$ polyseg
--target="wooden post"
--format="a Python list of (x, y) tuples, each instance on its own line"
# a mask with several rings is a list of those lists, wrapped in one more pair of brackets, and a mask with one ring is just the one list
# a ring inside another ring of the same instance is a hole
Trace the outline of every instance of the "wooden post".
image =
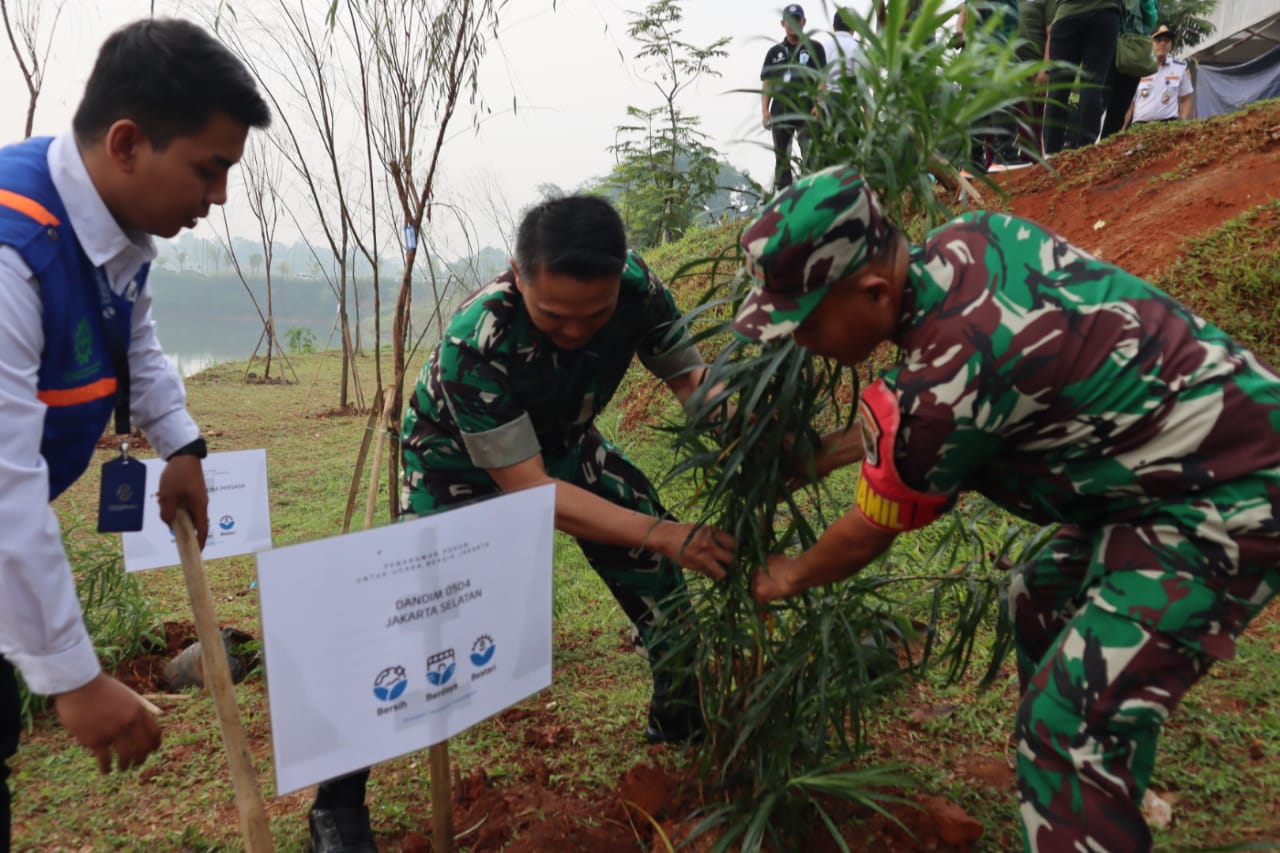
[(433, 826), (432, 849), (438, 853), (454, 853), (451, 805), (451, 780), (447, 740), (429, 747), (429, 776), (432, 804), (432, 822)]
[(178, 509), (173, 527), (201, 647), (204, 681), (213, 697), (219, 721), (240, 818), (241, 830), (248, 853), (272, 853), (273, 844), (265, 811), (235, 696), (222, 635), (215, 616), (212, 598), (206, 579), (199, 545), (192, 520), (186, 510)]
[[(438, 853), (454, 853), (451, 805), (452, 801), (450, 766), (447, 741), (429, 747), (429, 775), (433, 832), (432, 849)], [(378, 421), (375, 449), (367, 497), (364, 525), (366, 530), (372, 526), (378, 488), (378, 474), (387, 437), (388, 422), (393, 414), (391, 410), (395, 398), (388, 393)], [(375, 405), (383, 399), (382, 389), (379, 390)]]

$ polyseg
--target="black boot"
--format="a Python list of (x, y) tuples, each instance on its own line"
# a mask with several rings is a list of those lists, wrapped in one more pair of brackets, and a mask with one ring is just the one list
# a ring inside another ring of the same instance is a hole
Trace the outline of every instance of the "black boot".
[(308, 819), (310, 839), (308, 849), (311, 853), (379, 853), (371, 828), (368, 809), (364, 806), (365, 787), (369, 774), (368, 769), (322, 783), (318, 788), (316, 800), (309, 813)]
[(368, 808), (361, 806), (356, 808), (344, 807), (329, 809), (311, 808), (308, 817), (311, 853), (379, 853), (371, 829)]
[(669, 674), (654, 673), (654, 689), (649, 708), (645, 736), (649, 743), (683, 743), (700, 738), (705, 733), (705, 725), (700, 707), (697, 680), (692, 674), (683, 674), (677, 683)]

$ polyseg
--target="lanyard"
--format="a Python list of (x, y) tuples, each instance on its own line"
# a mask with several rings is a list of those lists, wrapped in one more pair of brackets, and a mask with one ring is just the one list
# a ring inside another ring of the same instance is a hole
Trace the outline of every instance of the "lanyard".
[(127, 341), (122, 334), (116, 318), (117, 313), (114, 299), (105, 270), (97, 266), (95, 278), (99, 294), (104, 338), (117, 380), (117, 387), (115, 409), (115, 433), (126, 435), (130, 433), (130, 379)]

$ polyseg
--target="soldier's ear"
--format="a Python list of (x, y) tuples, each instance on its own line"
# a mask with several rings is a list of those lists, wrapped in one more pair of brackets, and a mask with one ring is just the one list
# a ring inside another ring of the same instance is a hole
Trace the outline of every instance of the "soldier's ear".
[(852, 283), (853, 288), (874, 304), (879, 305), (890, 301), (892, 290), (891, 282), (884, 272), (873, 266), (869, 266), (859, 273), (857, 278)]

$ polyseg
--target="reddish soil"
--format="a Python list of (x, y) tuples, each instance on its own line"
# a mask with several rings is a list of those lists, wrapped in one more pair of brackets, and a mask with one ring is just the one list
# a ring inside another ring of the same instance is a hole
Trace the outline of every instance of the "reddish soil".
[(314, 419), (356, 417), (367, 412), (354, 404), (346, 404), (348, 405), (333, 408), (306, 415), (306, 417)]
[(167, 688), (163, 674), (165, 665), (181, 651), (195, 642), (197, 638), (195, 624), (188, 622), (165, 622), (164, 627), (164, 647), (155, 649), (152, 653), (121, 662), (114, 671), (114, 676), (143, 695), (167, 692)]
[[(472, 851), (504, 851), (518, 853), (623, 851), (649, 849), (657, 853), (668, 849), (664, 840), (681, 849), (704, 852), (715, 842), (712, 833), (689, 839), (695, 821), (688, 817), (702, 805), (696, 783), (689, 772), (678, 772), (647, 762), (629, 769), (613, 790), (599, 792), (593, 797), (561, 793), (547, 787), (547, 767), (536, 751), (546, 745), (532, 743), (526, 767), (527, 777), (518, 784), (495, 785), (480, 768), (453, 783), (455, 833), (465, 836), (458, 841)], [(831, 802), (824, 804), (843, 828), (843, 841), (853, 851), (894, 851), (923, 850), (962, 853), (973, 850), (983, 831), (981, 824), (949, 800), (932, 794), (902, 795), (907, 802), (887, 807), (893, 818)], [(408, 853), (427, 853), (434, 849), (428, 836), (413, 832), (401, 840), (399, 849)], [(833, 853), (841, 848), (824, 829), (814, 834), (807, 848), (815, 853)]]
[[(151, 449), (151, 445), (140, 429), (134, 428), (128, 438), (131, 452), (138, 452)], [(97, 442), (96, 448), (114, 450), (119, 449), (121, 442), (120, 436), (109, 429)]]
[(1245, 211), (1280, 196), (1280, 105), (1274, 103), (1234, 119), (1144, 128), (1142, 132), (1113, 137), (1098, 146), (1062, 153), (1051, 162), (1059, 177), (1037, 166), (1010, 173), (1003, 183), (1011, 194), (1010, 211), (1051, 227), (1081, 247), (1144, 278), (1151, 279), (1178, 257), (1187, 241), (1217, 227)]

